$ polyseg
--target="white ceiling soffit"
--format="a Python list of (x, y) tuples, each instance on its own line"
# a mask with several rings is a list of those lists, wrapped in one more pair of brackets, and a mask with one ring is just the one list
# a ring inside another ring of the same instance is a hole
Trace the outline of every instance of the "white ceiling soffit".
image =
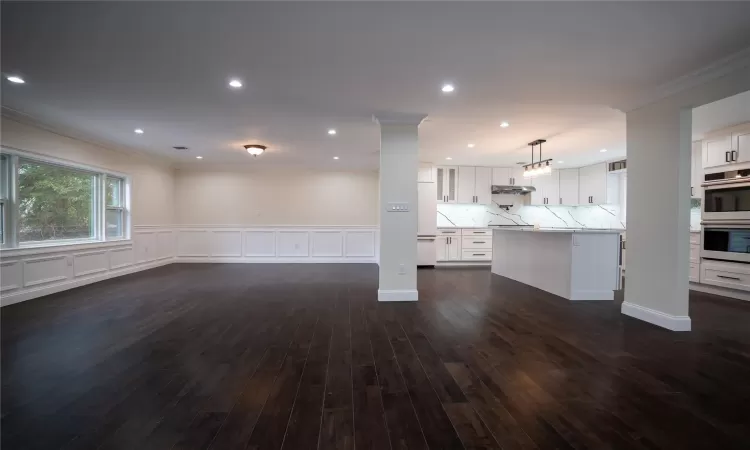
[[(379, 127), (371, 121), (373, 112), (424, 112), (430, 115), (420, 127), (421, 159), (442, 162), (448, 157), (461, 164), (511, 164), (529, 157), (526, 143), (538, 138), (549, 138), (544, 155), (582, 164), (615, 157), (624, 145), (624, 114), (616, 109), (676, 79), (750, 47), (750, 2), (445, 2), (294, 2), (85, 2), (77, 3), (3, 2), (2, 7), (2, 72), (22, 74), (27, 83), (15, 86), (3, 80), (3, 104), (44, 123), (126, 149), (134, 148), (184, 164), (217, 164), (356, 169), (370, 169), (378, 166)], [(257, 142), (270, 147), (264, 155), (253, 160), (241, 146)], [(244, 87), (234, 91), (226, 85), (232, 76), (242, 79)], [(447, 95), (439, 90), (446, 81), (454, 84), (456, 91)], [(172, 146), (189, 146), (188, 152), (176, 152)], [(144, 135), (133, 134), (134, 128), (144, 128)]]

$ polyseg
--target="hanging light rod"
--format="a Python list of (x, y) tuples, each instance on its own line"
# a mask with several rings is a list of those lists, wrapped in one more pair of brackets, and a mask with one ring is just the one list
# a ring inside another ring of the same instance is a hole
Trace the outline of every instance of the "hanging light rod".
[[(523, 176), (527, 178), (542, 175), (551, 174), (551, 168), (550, 163), (553, 159), (542, 160), (542, 144), (547, 141), (543, 139), (538, 139), (528, 144), (531, 148), (532, 155), (531, 164), (524, 165), (524, 171)], [(538, 145), (539, 147), (539, 161), (534, 162), (534, 147)]]

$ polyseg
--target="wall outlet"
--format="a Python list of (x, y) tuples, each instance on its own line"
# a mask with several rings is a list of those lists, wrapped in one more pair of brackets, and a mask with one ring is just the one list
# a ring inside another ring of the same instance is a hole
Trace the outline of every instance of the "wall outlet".
[(397, 272), (401, 275), (405, 275), (406, 274), (406, 270), (404, 264), (400, 264), (399, 268), (399, 272)]

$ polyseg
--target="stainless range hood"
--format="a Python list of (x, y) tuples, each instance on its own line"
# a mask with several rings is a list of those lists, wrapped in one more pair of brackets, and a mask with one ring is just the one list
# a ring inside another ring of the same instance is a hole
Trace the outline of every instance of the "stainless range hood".
[(532, 192), (536, 191), (535, 187), (531, 186), (504, 185), (491, 185), (491, 194), (502, 194), (523, 195)]

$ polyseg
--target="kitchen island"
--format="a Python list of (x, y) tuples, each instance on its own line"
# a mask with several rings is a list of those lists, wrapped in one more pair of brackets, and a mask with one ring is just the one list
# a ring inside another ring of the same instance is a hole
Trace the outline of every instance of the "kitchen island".
[(570, 300), (613, 300), (618, 284), (619, 234), (623, 230), (605, 229), (568, 229), (560, 228), (534, 229), (530, 227), (501, 227), (493, 229), (492, 273), (506, 277), (551, 293)]

